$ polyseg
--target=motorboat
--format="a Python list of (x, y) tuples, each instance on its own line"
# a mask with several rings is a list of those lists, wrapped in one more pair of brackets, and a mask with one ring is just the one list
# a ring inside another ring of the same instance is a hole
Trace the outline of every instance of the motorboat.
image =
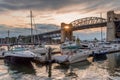
[(99, 42), (95, 43), (92, 43), (95, 45), (90, 49), (92, 50), (92, 54), (94, 57), (97, 56), (104, 55), (108, 53), (111, 47), (110, 45), (112, 45), (108, 42)]
[(88, 48), (88, 46), (86, 49), (86, 45), (84, 48), (80, 46), (83, 46), (81, 45), (77, 45), (76, 43), (72, 42), (65, 42), (67, 43), (63, 43), (61, 46), (61, 54), (63, 55), (58, 56), (54, 56), (55, 61), (60, 62), (60, 63), (68, 61), (69, 63), (73, 63), (82, 61), (87, 60), (88, 56), (92, 53)]
[(11, 49), (7, 52), (5, 54), (4, 52), (4, 57), (7, 62), (16, 63), (28, 63), (32, 61), (36, 56), (34, 53), (28, 50), (27, 50), (23, 47), (15, 47)]
[(94, 43), (94, 47), (91, 48), (92, 52), (92, 56), (97, 59), (102, 59), (102, 57), (103, 57), (107, 56), (105, 55), (112, 52), (120, 51), (120, 44), (118, 42), (117, 44), (115, 40), (114, 42), (100, 42)]
[(47, 51), (47, 49), (42, 45), (37, 45), (35, 46), (31, 49), (29, 50), (32, 52), (38, 54), (36, 55), (41, 55), (46, 53)]
[(81, 49), (77, 49), (79, 50), (71, 51), (68, 53), (63, 55), (67, 55), (67, 59), (69, 63), (73, 63), (82, 61), (87, 60), (88, 56), (90, 55), (90, 51), (89, 50)]
[(103, 55), (109, 53), (111, 51), (113, 51), (120, 50), (120, 44), (116, 43), (118, 44), (115, 43), (105, 42), (100, 42), (96, 43), (94, 47), (90, 49), (93, 50), (94, 55)]

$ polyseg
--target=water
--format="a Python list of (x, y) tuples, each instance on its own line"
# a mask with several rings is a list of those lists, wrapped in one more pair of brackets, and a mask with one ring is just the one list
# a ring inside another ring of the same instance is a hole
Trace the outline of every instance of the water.
[(120, 53), (112, 53), (114, 54), (110, 54), (102, 56), (102, 58), (98, 59), (89, 58), (88, 59), (87, 61), (79, 62), (74, 64), (68, 65), (62, 65), (54, 63), (54, 64), (48, 66), (40, 64), (32, 63), (28, 65), (13, 65), (5, 63), (4, 60), (0, 60), (0, 80), (120, 80)]

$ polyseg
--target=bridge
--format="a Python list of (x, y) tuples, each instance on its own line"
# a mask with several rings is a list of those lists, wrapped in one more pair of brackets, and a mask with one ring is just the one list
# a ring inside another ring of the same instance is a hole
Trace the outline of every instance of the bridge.
[[(60, 37), (61, 35), (61, 42), (64, 42), (66, 36), (68, 39), (72, 39), (72, 35), (74, 33), (72, 33), (73, 31), (87, 29), (92, 28), (107, 27), (107, 41), (111, 41), (117, 38), (120, 38), (120, 14), (113, 13), (115, 12), (113, 11), (108, 11), (107, 14), (107, 19), (106, 19), (99, 17), (88, 17), (80, 19), (78, 19), (68, 24), (62, 23), (61, 24), (61, 29), (59, 30), (54, 31), (41, 34), (38, 36), (42, 36), (41, 39), (42, 37), (49, 38)], [(69, 31), (65, 31), (65, 26), (69, 26), (70, 30)]]
[[(72, 29), (73, 31), (87, 29), (92, 28), (96, 28), (103, 27), (107, 26), (107, 20), (103, 18), (97, 17), (88, 17), (80, 19), (74, 21), (68, 24), (72, 24), (73, 28)], [(57, 30), (45, 33), (39, 35), (39, 36), (48, 37), (54, 37), (52, 38), (56, 37), (60, 37), (61, 29), (60, 29), (58, 30)]]
[[(65, 42), (64, 41), (67, 36), (68, 39), (72, 39), (72, 34), (73, 34), (72, 32), (77, 30), (81, 30), (85, 29), (94, 28), (107, 27), (107, 41), (111, 41), (117, 38), (120, 38), (120, 14), (113, 13), (115, 12), (113, 11), (108, 11), (107, 13), (107, 17), (106, 19), (99, 17), (88, 17), (80, 19), (75, 20), (68, 24), (62, 23), (61, 24), (61, 29), (53, 31), (40, 34), (36, 35), (34, 35), (34, 39), (36, 39), (37, 41), (38, 36), (41, 41), (51, 40), (52, 38), (61, 37), (61, 42)], [(27, 39), (27, 41), (31, 42), (31, 36), (26, 36), (28, 37), (22, 37), (23, 40)], [(65, 26), (69, 26), (70, 29), (66, 31), (65, 28)]]

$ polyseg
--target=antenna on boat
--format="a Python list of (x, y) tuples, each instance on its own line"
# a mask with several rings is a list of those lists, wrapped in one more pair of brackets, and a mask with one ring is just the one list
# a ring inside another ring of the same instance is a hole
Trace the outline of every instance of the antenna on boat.
[[(101, 29), (101, 42), (103, 38), (102, 33), (102, 26)], [(100, 18), (102, 18), (102, 13), (100, 13)], [(101, 21), (102, 23), (102, 20)]]

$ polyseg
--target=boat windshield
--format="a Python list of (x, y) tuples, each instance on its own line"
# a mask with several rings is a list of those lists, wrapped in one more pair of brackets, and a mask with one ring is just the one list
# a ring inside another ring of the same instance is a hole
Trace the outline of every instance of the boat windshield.
[(25, 49), (21, 47), (15, 47), (11, 50), (14, 51), (24, 51)]

